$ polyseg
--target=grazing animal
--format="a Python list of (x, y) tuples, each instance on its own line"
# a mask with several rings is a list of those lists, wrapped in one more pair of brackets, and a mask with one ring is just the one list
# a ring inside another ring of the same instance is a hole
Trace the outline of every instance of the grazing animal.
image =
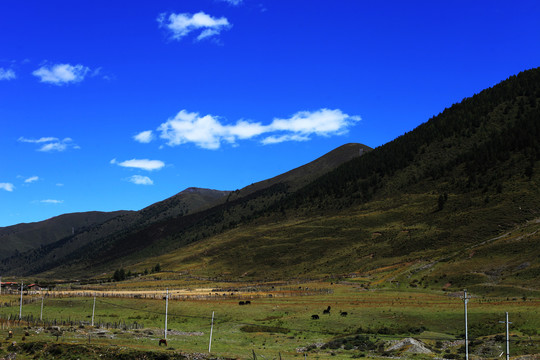
[(13, 332), (10, 330), (8, 333), (8, 338), (12, 338), (13, 336)]
[(323, 310), (323, 314), (330, 314), (331, 306), (328, 306), (327, 309)]
[(340, 311), (340, 315), (344, 317), (348, 315), (348, 314), (349, 313), (345, 312)]
[(311, 316), (312, 321), (313, 320), (315, 320), (319, 319), (319, 315), (315, 314)]
[(159, 341), (159, 345), (160, 347), (163, 343), (165, 346), (169, 346), (167, 344), (167, 340), (165, 339), (160, 339)]
[(248, 301), (245, 301), (245, 305), (251, 305), (251, 301), (250, 300), (246, 300)]
[(245, 305), (245, 302), (243, 301), (239, 301), (239, 305)]

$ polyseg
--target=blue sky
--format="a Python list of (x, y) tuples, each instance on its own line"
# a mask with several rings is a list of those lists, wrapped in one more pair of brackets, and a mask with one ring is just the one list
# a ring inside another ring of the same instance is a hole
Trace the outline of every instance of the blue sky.
[(192, 186), (232, 191), (300, 166), (347, 142), (360, 142), (375, 148), (410, 130), (448, 107), (514, 74), (540, 65), (540, 4), (536, 1), (368, 1), (266, 0), (60, 1), (30, 1), (5, 1), (0, 4), (0, 206), (0, 226), (43, 220), (63, 213), (96, 210), (140, 209)]

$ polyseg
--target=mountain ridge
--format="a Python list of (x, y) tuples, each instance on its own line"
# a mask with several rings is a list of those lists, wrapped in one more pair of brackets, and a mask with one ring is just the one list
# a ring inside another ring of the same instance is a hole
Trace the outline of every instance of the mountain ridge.
[[(235, 202), (242, 202), (244, 198), (249, 198), (254, 194), (276, 186), (284, 189), (289, 187), (298, 188), (309, 178), (313, 178), (356, 156), (365, 151), (370, 151), (369, 147), (359, 144), (346, 144), (306, 164), (270, 179), (259, 182), (246, 187), (248, 191), (223, 191), (190, 187), (171, 197), (153, 204), (141, 210), (109, 219), (101, 224), (96, 224), (91, 230), (72, 236), (68, 236), (48, 245), (5, 260), (2, 265), (9, 271), (15, 271), (23, 264), (32, 263), (31, 267), (44, 271), (50, 268), (63, 263), (66, 256), (86, 256), (87, 252), (99, 248), (103, 249), (103, 256), (96, 258), (96, 261), (102, 261), (112, 253), (116, 254), (125, 253), (124, 249), (128, 248), (133, 251), (135, 244), (144, 248), (150, 242), (146, 240), (140, 241), (127, 240), (125, 246), (118, 247), (113, 251), (109, 249), (107, 243), (116, 241), (130, 234), (142, 234), (149, 239), (157, 233), (163, 233), (163, 223), (170, 219), (182, 219), (171, 222), (177, 224), (169, 228), (175, 229), (179, 226), (189, 226), (194, 219), (199, 219), (206, 214), (205, 210), (213, 206), (220, 207), (226, 207)], [(183, 202), (186, 198), (190, 198), (190, 206), (188, 209)], [(103, 239), (100, 245), (92, 245), (95, 240)], [(178, 230), (169, 230), (173, 233)], [(24, 269), (28, 271), (27, 264)]]
[(110, 212), (91, 211), (71, 213), (59, 215), (45, 220), (28, 223), (22, 223), (0, 228), (1, 257), (7, 257), (9, 253), (16, 252), (23, 252), (30, 249), (55, 242), (59, 239), (70, 235), (75, 231), (79, 232), (82, 228), (86, 228), (106, 221), (114, 217), (129, 213), (129, 211), (121, 210)]
[[(313, 175), (308, 167), (299, 167), (299, 172), (253, 184), (244, 191), (237, 190), (196, 212), (163, 218), (102, 236), (64, 253), (53, 262), (34, 263), (40, 254), (25, 254), (11, 261), (11, 265), (23, 266), (30, 273), (53, 278), (67, 273), (82, 277), (111, 273), (113, 269), (127, 266), (136, 273), (159, 262), (170, 271), (180, 271), (194, 276), (229, 280), (241, 278), (260, 280), (329, 277), (335, 278), (351, 274), (365, 276), (365, 284), (395, 281), (410, 286), (437, 287), (444, 280), (448, 290), (470, 285), (485, 292), (526, 286), (540, 289), (536, 274), (540, 274), (540, 249), (535, 243), (540, 235), (537, 223), (530, 221), (540, 217), (540, 123), (540, 69), (533, 69), (519, 74), (456, 104), (409, 132), (384, 145), (336, 165), (334, 169)], [(459, 259), (450, 255), (464, 253), (474, 248), (474, 253)], [(510, 234), (494, 242), (485, 242), (508, 232)], [(386, 275), (385, 269), (399, 269), (398, 273)], [(12, 269), (9, 262), (3, 261), (3, 270)], [(163, 212), (147, 213), (149, 219)]]
[[(517, 291), (523, 287), (539, 290), (540, 256), (538, 219), (540, 206), (540, 68), (518, 74), (455, 105), (413, 130), (359, 158), (347, 162), (295, 192), (276, 201), (257, 218), (227, 231), (183, 247), (181, 251), (151, 259), (174, 271), (187, 271), (195, 276), (229, 279), (244, 277), (259, 279), (278, 279), (299, 277), (340, 276), (351, 273), (368, 274), (390, 267), (397, 267), (409, 277), (395, 277), (406, 284), (415, 280), (414, 286), (438, 287), (441, 281), (445, 281), (449, 289), (472, 287), (484, 293), (496, 293), (502, 289)], [(142, 262), (134, 268), (148, 266), (149, 262)], [(457, 253), (466, 255), (461, 258), (450, 256)]]

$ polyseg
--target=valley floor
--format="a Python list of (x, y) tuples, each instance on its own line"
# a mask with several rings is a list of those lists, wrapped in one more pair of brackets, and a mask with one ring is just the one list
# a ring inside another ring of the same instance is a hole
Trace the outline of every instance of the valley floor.
[[(166, 299), (164, 291), (145, 292), (84, 289), (24, 295), (22, 321), (18, 321), (20, 309), (18, 295), (1, 295), (0, 302), (0, 356), (7, 358), (16, 353), (18, 359), (56, 358), (105, 359), (113, 358), (168, 359), (198, 358), (267, 359), (349, 359), (355, 357), (381, 358), (386, 357), (463, 359), (464, 355), (464, 312), (461, 294), (439, 291), (394, 289), (386, 287), (366, 289), (357, 278), (339, 282), (281, 283), (254, 284), (250, 283), (194, 284), (181, 290), (171, 289), (167, 312), (167, 346), (160, 347), (157, 342), (164, 337)], [(505, 348), (505, 327), (500, 322), (508, 311), (510, 319), (510, 355), (517, 356), (540, 354), (540, 320), (537, 315), (540, 299), (534, 298), (477, 296), (473, 293), (468, 305), (470, 355), (472, 359), (497, 358)], [(91, 326), (95, 292), (96, 296), (94, 326)], [(211, 353), (208, 352), (211, 331), (212, 335)], [(13, 337), (7, 335), (11, 329)]]

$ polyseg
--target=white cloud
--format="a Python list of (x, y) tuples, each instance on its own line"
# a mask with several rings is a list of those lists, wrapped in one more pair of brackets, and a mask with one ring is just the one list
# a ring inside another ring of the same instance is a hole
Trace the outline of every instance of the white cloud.
[(23, 182), (28, 183), (32, 183), (39, 180), (39, 177), (37, 176), (33, 176), (28, 178)]
[(310, 138), (306, 136), (298, 135), (285, 135), (277, 136), (273, 135), (273, 136), (266, 137), (265, 139), (261, 140), (261, 143), (265, 145), (279, 143), (287, 141), (308, 141)]
[(288, 141), (308, 141), (312, 135), (323, 136), (342, 135), (346, 133), (350, 127), (361, 119), (357, 116), (350, 116), (337, 109), (322, 109), (315, 111), (301, 111), (286, 119), (275, 118), (269, 125), (263, 125), (258, 122), (252, 122), (241, 119), (234, 124), (223, 124), (218, 117), (211, 115), (201, 116), (197, 113), (182, 110), (174, 117), (161, 124), (157, 129), (160, 133), (160, 138), (164, 139), (169, 146), (175, 146), (187, 143), (193, 143), (199, 147), (207, 149), (218, 149), (224, 141), (234, 145), (237, 140), (254, 138), (260, 135), (269, 134), (266, 138), (261, 140), (261, 144), (273, 144)]
[(0, 189), (10, 192), (12, 192), (15, 187), (14, 186), (12, 183), (0, 183)]
[(137, 141), (141, 143), (147, 143), (151, 142), (154, 138), (154, 136), (152, 130), (147, 130), (149, 131), (144, 131), (134, 136), (133, 138)]
[(145, 176), (138, 175), (134, 175), (129, 178), (129, 181), (135, 184), (140, 185), (153, 185), (153, 182), (149, 177)]
[(53, 137), (44, 137), (37, 139), (29, 139), (22, 137), (21, 137), (17, 140), (20, 142), (33, 143), (37, 143), (50, 142), (57, 141), (60, 139)]
[(42, 203), (55, 204), (60, 204), (64, 202), (64, 200), (47, 199), (39, 201)]
[(195, 13), (197, 14), (181, 13), (177, 14), (173, 13), (167, 15), (167, 13), (162, 13), (158, 16), (157, 20), (160, 26), (169, 30), (171, 38), (179, 41), (193, 31), (201, 31), (196, 39), (200, 41), (200, 40), (214, 36), (219, 35), (221, 31), (229, 28), (232, 26), (225, 17), (215, 18), (202, 12)]
[(123, 167), (134, 168), (145, 170), (149, 171), (158, 170), (164, 167), (165, 163), (159, 160), (139, 159), (134, 159), (128, 160), (121, 162), (117, 162), (116, 158), (110, 161), (111, 164), (116, 164)]
[(55, 142), (53, 143), (49, 143), (42, 146), (38, 151), (47, 152), (52, 151), (56, 151), (61, 152), (66, 150), (67, 149), (67, 145), (65, 143), (61, 142)]
[(57, 183), (56, 186), (61, 187), (65, 186), (64, 185), (63, 183)]
[(340, 135), (347, 132), (347, 128), (355, 122), (361, 119), (357, 116), (350, 116), (342, 112), (338, 109), (334, 110), (326, 109), (322, 109), (314, 112), (304, 111), (298, 112), (288, 119), (274, 119), (269, 128), (274, 131), (288, 131), (299, 134), (306, 135), (315, 134), (324, 136), (335, 135)]
[(11, 80), (16, 78), (16, 74), (15, 73), (12, 69), (8, 69), (0, 68), (0, 80)]
[(36, 151), (46, 152), (50, 152), (55, 151), (61, 152), (67, 150), (68, 148), (79, 149), (81, 148), (78, 145), (74, 143), (72, 139), (68, 137), (61, 140), (55, 137), (42, 137), (38, 139), (30, 139), (21, 137), (17, 140), (20, 142), (40, 144), (44, 144)]
[(214, 35), (218, 35), (219, 33), (220, 32), (215, 29), (205, 29), (207, 30), (203, 30), (197, 37), (197, 41), (198, 39), (199, 41), (203, 39), (208, 38)]
[(90, 68), (84, 66), (79, 64), (74, 66), (69, 64), (57, 64), (50, 66), (43, 66), (36, 70), (32, 73), (34, 76), (39, 77), (41, 82), (51, 83), (57, 85), (62, 85), (64, 84), (81, 82), (83, 80), (90, 70)]
[(167, 140), (168, 146), (173, 146), (191, 142), (202, 148), (211, 149), (216, 149), (220, 147), (221, 141), (225, 141), (233, 144), (237, 138), (242, 139), (246, 139), (260, 134), (264, 131), (264, 127), (259, 123), (252, 123), (242, 120), (238, 121), (235, 125), (222, 125), (217, 117), (211, 115), (207, 115), (200, 117), (198, 113), (192, 113), (182, 110), (175, 117), (160, 125), (158, 129), (161, 133), (160, 138)]

